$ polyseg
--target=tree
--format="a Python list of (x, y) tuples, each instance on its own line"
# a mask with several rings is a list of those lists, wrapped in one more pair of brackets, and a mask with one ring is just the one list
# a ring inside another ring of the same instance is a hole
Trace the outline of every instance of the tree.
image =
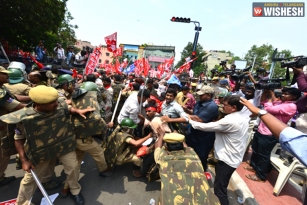
[[(255, 45), (252, 46), (250, 50), (246, 54), (244, 59), (247, 60), (248, 64), (252, 65), (255, 55), (256, 57), (255, 62), (254, 71), (259, 68), (264, 68), (268, 71), (269, 71), (272, 63), (272, 56), (274, 51), (274, 47), (268, 44), (264, 44), (258, 47)], [(274, 78), (279, 77), (284, 77), (286, 72), (286, 68), (281, 68), (280, 62), (276, 62), (274, 72), (272, 77)], [(289, 50), (281, 50), (280, 52), (279, 50), (279, 54), (285, 54), (285, 58), (289, 58), (291, 55), (291, 51)]]
[(73, 29), (78, 28), (68, 23), (72, 20), (71, 14), (67, 10), (66, 4), (67, 0), (39, 0), (31, 2), (32, 1), (14, 0), (2, 0), (0, 8), (0, 17), (1, 21), (0, 26), (0, 40), (8, 42), (10, 46), (16, 46), (21, 48), (24, 50), (29, 51), (33, 50), (40, 40), (45, 40), (45, 47), (52, 51), (58, 41), (69, 42), (75, 43), (75, 35)]
[[(193, 62), (193, 68), (192, 68), (194, 72), (195, 76), (199, 75), (201, 72), (205, 70), (205, 66), (203, 62), (202, 57), (206, 55), (207, 54), (203, 51), (203, 47), (199, 44), (197, 44), (196, 49), (196, 55), (197, 59)], [(193, 45), (190, 41), (186, 46), (181, 53), (181, 60), (177, 63), (175, 67), (177, 68), (184, 64), (186, 61), (185, 59), (192, 56)]]

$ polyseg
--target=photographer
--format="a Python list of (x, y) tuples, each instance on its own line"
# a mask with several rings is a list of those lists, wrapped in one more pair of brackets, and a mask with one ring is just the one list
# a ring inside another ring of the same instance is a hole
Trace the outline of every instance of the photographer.
[[(307, 92), (307, 77), (304, 73), (303, 71), (303, 67), (299, 68), (297, 68), (293, 67), (294, 79), (296, 78), (297, 86), (298, 84), (298, 89), (302, 92)], [(307, 100), (307, 96), (304, 96), (296, 102), (297, 107), (297, 111), (300, 113), (306, 113), (307, 111), (307, 106), (306, 108)]]
[[(262, 182), (266, 180), (267, 175), (270, 171), (271, 164), (270, 163), (270, 154), (272, 150), (278, 141), (276, 140), (271, 132), (265, 124), (261, 121), (256, 132), (255, 132), (252, 143), (252, 148), (253, 150), (250, 162), (246, 162), (250, 165), (243, 168), (247, 170), (256, 173), (246, 175), (247, 178), (253, 181)], [(264, 109), (271, 114), (280, 120), (281, 122), (286, 123), (293, 117), (296, 112), (296, 108), (295, 101), (299, 99), (301, 95), (300, 91), (295, 88), (286, 88), (282, 90), (281, 104), (274, 95), (274, 91), (270, 90), (270, 94), (268, 99), (264, 103)]]
[(63, 60), (67, 57), (65, 57), (65, 52), (60, 43), (57, 43), (57, 45), (54, 49), (54, 51), (56, 54), (56, 63), (59, 65), (61, 65)]
[(224, 69), (225, 70), (235, 70), (236, 69), (236, 65), (235, 64), (231, 64), (231, 65), (230, 69), (226, 66), (227, 62), (226, 59), (225, 61), (221, 61), (220, 66), (221, 64)]

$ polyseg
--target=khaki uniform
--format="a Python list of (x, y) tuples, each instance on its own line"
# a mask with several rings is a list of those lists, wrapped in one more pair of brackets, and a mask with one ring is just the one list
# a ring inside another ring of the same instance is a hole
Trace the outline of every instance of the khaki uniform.
[[(10, 111), (11, 111), (20, 104), (18, 101), (12, 99), (10, 100), (4, 100), (6, 101), (2, 103), (4, 104), (0, 106), (0, 115), (2, 115), (6, 114)], [(5, 176), (5, 174), (4, 173), (8, 165), (10, 158), (10, 156), (7, 156), (3, 157), (2, 154), (2, 148), (0, 145), (0, 182)], [(7, 134), (7, 127), (5, 123), (1, 122), (0, 123), (0, 138), (2, 138), (6, 136)], [(3, 98), (0, 100), (0, 102), (1, 102)]]
[(161, 179), (161, 193), (158, 204), (160, 205), (177, 204), (211, 205), (218, 205), (220, 204), (218, 199), (211, 191), (206, 178), (204, 172), (201, 162), (194, 150), (189, 147), (187, 147), (183, 150), (174, 151), (170, 152), (165, 150), (165, 148), (156, 148), (154, 155), (155, 160), (159, 165), (159, 171)]
[[(88, 129), (94, 130), (95, 129), (90, 127), (93, 126), (93, 122), (88, 122), (81, 117), (75, 116), (71, 118), (74, 122), (75, 128), (77, 130), (76, 137), (76, 141), (77, 145), (76, 148), (76, 152), (79, 168), (80, 170), (81, 163), (84, 158), (85, 152), (91, 155), (95, 161), (100, 173), (108, 168), (104, 155), (104, 152), (101, 146), (94, 140), (92, 136), (88, 136), (89, 131)], [(100, 111), (99, 113), (100, 108), (97, 99), (92, 97), (97, 97), (97, 92), (93, 91), (89, 91), (88, 93), (83, 95), (84, 97), (79, 97), (82, 99), (76, 101), (72, 98), (72, 104), (76, 107), (80, 109), (84, 109), (89, 106), (94, 107), (96, 112), (98, 112), (96, 116), (100, 124), (95, 127), (99, 127), (103, 135), (106, 130), (106, 123), (100, 117)], [(64, 92), (62, 97), (67, 99), (71, 99), (71, 94), (65, 91)], [(64, 187), (68, 189), (69, 185), (66, 180)], [(87, 120), (91, 120), (91, 117), (87, 115)], [(89, 103), (88, 105), (82, 103)], [(90, 97), (85, 99), (85, 97)], [(82, 130), (82, 132), (79, 131)]]
[(31, 88), (30, 86), (22, 83), (13, 84), (9, 84), (7, 83), (3, 85), (14, 95), (21, 95), (28, 96), (29, 94), (29, 92)]
[(109, 167), (114, 167), (115, 164), (120, 165), (125, 163), (132, 162), (137, 166), (141, 166), (142, 164), (142, 160), (141, 158), (136, 156), (135, 151), (132, 146), (129, 146), (129, 141), (134, 138), (133, 137), (133, 136), (120, 130), (120, 126), (117, 126), (116, 128), (108, 138), (104, 153)]
[[(35, 171), (40, 181), (50, 169), (50, 165), (49, 164), (53, 162), (55, 158), (59, 158), (64, 167), (64, 171), (67, 176), (67, 182), (70, 188), (70, 192), (74, 195), (80, 194), (81, 187), (78, 182), (79, 176), (79, 167), (77, 161), (76, 154), (73, 150), (75, 149), (75, 145), (73, 128), (69, 118), (66, 114), (67, 106), (63, 100), (59, 100), (59, 105), (56, 111), (51, 115), (36, 112), (32, 107), (29, 107), (12, 113), (1, 117), (1, 120), (10, 124), (17, 124), (14, 139), (16, 140), (27, 139), (24, 148), (26, 154), (29, 160), (36, 166)], [(20, 184), (16, 205), (28, 204), (32, 197), (37, 187), (35, 181), (30, 173), (26, 173)], [(43, 130), (46, 132), (35, 132), (36, 126), (40, 126), (39, 130)], [(57, 116), (53, 118), (45, 116)], [(54, 143), (51, 145), (48, 143), (50, 142)], [(40, 138), (44, 135), (44, 139)], [(49, 126), (51, 124), (54, 126)]]

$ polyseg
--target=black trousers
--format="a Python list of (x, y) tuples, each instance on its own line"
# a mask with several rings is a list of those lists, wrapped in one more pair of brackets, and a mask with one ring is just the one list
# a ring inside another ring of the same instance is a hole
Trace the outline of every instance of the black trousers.
[(219, 198), (221, 205), (228, 205), (229, 203), (227, 195), (227, 187), (229, 183), (230, 177), (231, 179), (232, 174), (236, 169), (219, 160), (215, 168), (216, 175), (214, 183), (214, 191), (215, 195)]
[(267, 174), (271, 171), (272, 167), (271, 163), (270, 162), (270, 155), (272, 150), (278, 141), (274, 136), (270, 135), (264, 135), (260, 133), (258, 132), (259, 131), (255, 132), (254, 137), (252, 143), (252, 154), (250, 162), (251, 166), (256, 170), (256, 175), (262, 180), (266, 180), (266, 178)]

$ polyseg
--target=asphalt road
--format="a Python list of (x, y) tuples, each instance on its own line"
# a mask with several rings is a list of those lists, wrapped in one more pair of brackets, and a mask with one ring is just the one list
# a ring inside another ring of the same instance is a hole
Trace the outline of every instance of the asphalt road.
[[(80, 183), (82, 187), (81, 192), (85, 199), (85, 205), (130, 205), (148, 205), (151, 198), (153, 198), (157, 204), (160, 192), (160, 182), (158, 181), (149, 183), (145, 178), (138, 178), (133, 177), (132, 172), (133, 164), (128, 164), (117, 166), (113, 175), (105, 178), (100, 177), (94, 161), (89, 155), (86, 155), (81, 168), (79, 184)], [(22, 170), (15, 170), (15, 158), (12, 156), (10, 163), (6, 172), (6, 176), (16, 176), (17, 178), (14, 182), (6, 186), (0, 188), (0, 202), (7, 200), (16, 198), (18, 191), (19, 185), (24, 173)], [(54, 180), (65, 181), (65, 176), (62, 165), (56, 166)], [(53, 205), (75, 205), (69, 197), (65, 198), (58, 196)], [(228, 192), (230, 203), (232, 205), (237, 205), (237, 197), (231, 187), (228, 187)], [(39, 205), (43, 196), (38, 188), (33, 197), (32, 202), (37, 205)], [(48, 191), (49, 195), (61, 192), (62, 187), (52, 191)]]

